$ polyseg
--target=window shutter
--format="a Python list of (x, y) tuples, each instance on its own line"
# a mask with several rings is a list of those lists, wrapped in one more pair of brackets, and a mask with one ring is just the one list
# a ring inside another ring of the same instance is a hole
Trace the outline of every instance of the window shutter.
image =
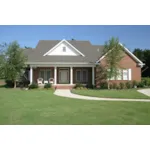
[(128, 69), (128, 80), (131, 80), (132, 78), (132, 70), (130, 69)]

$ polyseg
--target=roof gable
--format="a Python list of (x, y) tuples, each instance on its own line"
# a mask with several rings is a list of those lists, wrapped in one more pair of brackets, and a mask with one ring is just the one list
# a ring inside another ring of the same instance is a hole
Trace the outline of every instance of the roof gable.
[[(124, 44), (119, 43), (124, 49), (125, 52), (135, 61), (141, 66), (143, 66), (145, 64), (137, 58), (132, 52), (129, 52), (131, 51), (124, 46), (122, 45)], [(99, 63), (102, 59), (106, 57), (107, 53), (103, 55), (102, 55), (96, 63)], [(109, 50), (109, 52), (110, 52), (110, 51)]]
[(65, 39), (61, 41), (53, 47), (42, 56), (62, 56), (60, 55), (65, 56), (83, 56), (84, 58), (84, 54), (82, 53), (71, 44), (67, 41)]

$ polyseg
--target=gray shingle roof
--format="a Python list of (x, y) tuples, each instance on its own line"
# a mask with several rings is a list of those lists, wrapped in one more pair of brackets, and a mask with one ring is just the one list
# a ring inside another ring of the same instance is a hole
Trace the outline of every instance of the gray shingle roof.
[(76, 62), (93, 63), (97, 61), (102, 55), (103, 46), (99, 45), (93, 45), (88, 41), (83, 41), (69, 40), (67, 41), (71, 44), (82, 53), (86, 56), (85, 57), (81, 56), (43, 56), (43, 55), (57, 44), (61, 41), (59, 40), (40, 40), (37, 45), (35, 49), (28, 49), (24, 50), (25, 56), (26, 54), (28, 58), (28, 62), (63, 62)]

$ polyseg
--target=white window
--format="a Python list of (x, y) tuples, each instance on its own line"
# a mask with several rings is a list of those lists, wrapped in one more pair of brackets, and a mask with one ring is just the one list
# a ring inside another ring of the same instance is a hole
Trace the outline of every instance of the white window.
[(66, 52), (66, 47), (63, 47), (63, 52)]
[(118, 76), (117, 77), (113, 77), (109, 80), (131, 80), (131, 75), (132, 77), (131, 72), (133, 70), (129, 69), (119, 69), (118, 72)]
[(118, 71), (118, 76), (117, 74), (116, 80), (122, 80), (122, 70), (120, 68)]
[(128, 69), (124, 69), (123, 72), (123, 80), (128, 80), (129, 79), (128, 74)]

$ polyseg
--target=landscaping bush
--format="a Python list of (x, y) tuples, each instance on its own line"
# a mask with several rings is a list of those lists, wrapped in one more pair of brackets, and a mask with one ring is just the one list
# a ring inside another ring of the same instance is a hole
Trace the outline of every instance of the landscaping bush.
[(106, 82), (101, 82), (100, 84), (100, 88), (103, 89), (107, 89), (108, 87), (108, 83)]
[(14, 82), (13, 84), (12, 80), (5, 80), (6, 86), (7, 87), (13, 88), (14, 86)]
[(111, 83), (109, 86), (110, 89), (113, 89), (113, 85)]
[(138, 82), (134, 80), (132, 83), (133, 88), (137, 87), (138, 83)]
[(78, 88), (84, 87), (83, 84), (79, 83), (77, 83), (74, 88), (78, 89), (76, 88), (80, 89)]
[(143, 84), (146, 86), (150, 86), (150, 77), (143, 77), (142, 80)]
[(137, 87), (139, 88), (143, 88), (145, 84), (144, 83), (143, 81), (142, 81), (138, 83)]
[(87, 84), (85, 87), (89, 89), (94, 89), (95, 87), (95, 86), (91, 84)]
[(120, 88), (119, 84), (118, 86), (117, 84), (116, 89), (119, 90)]
[(37, 89), (38, 88), (38, 84), (34, 83), (33, 82), (30, 86), (29, 84), (29, 89)]
[(113, 83), (112, 86), (113, 89), (117, 89), (117, 84), (115, 83)]
[(44, 88), (48, 89), (51, 88), (51, 84), (49, 83), (48, 83), (44, 85)]
[(126, 84), (126, 88), (128, 89), (131, 89), (133, 87), (131, 82), (129, 81), (128, 81), (124, 84)]
[(124, 89), (125, 88), (125, 84), (122, 82), (119, 83), (120, 89)]

